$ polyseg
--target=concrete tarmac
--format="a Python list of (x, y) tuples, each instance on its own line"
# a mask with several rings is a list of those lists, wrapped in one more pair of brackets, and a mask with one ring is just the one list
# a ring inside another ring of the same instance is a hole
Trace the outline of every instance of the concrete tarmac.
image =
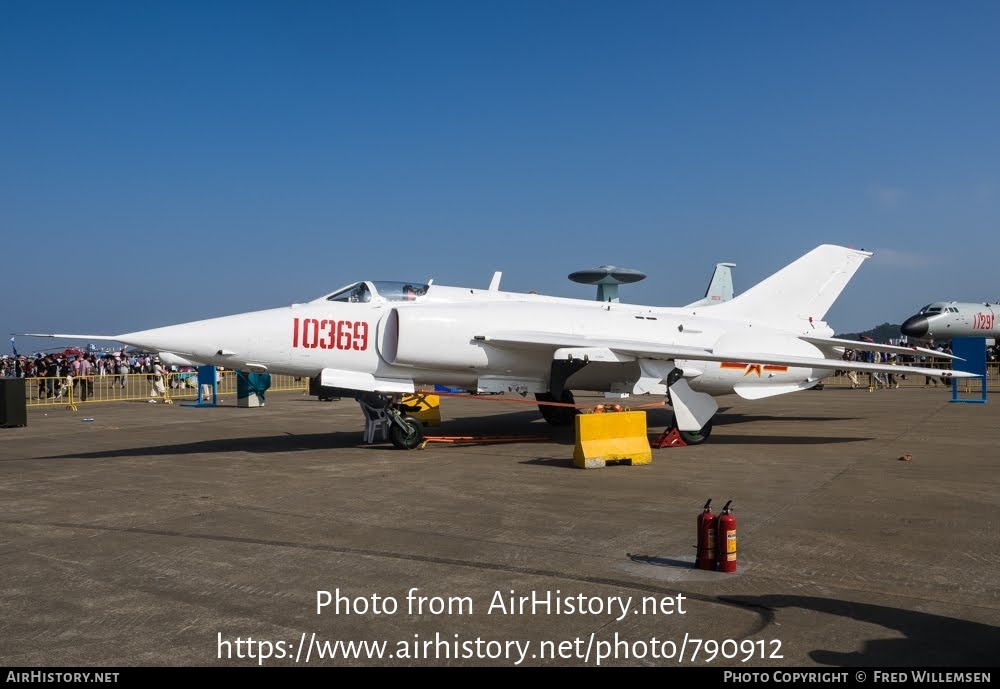
[[(95, 666), (706, 666), (761, 668), (969, 667), (994, 665), (1000, 648), (999, 409), (997, 404), (955, 404), (943, 389), (854, 390), (830, 387), (753, 402), (724, 396), (711, 439), (704, 445), (654, 450), (651, 465), (579, 469), (572, 464), (574, 431), (547, 426), (533, 405), (488, 398), (443, 398), (441, 435), (546, 435), (548, 440), (466, 445), (429, 444), (424, 450), (396, 450), (388, 443), (363, 445), (361, 409), (350, 399), (325, 402), (295, 393), (270, 393), (264, 408), (238, 408), (231, 399), (214, 409), (139, 403), (84, 404), (77, 410), (31, 408), (24, 428), (0, 428), (0, 665), (41, 667)], [(717, 514), (731, 498), (738, 522), (738, 570), (733, 575), (694, 569), (696, 517), (709, 497)], [(647, 411), (651, 438), (669, 421), (669, 408)]]

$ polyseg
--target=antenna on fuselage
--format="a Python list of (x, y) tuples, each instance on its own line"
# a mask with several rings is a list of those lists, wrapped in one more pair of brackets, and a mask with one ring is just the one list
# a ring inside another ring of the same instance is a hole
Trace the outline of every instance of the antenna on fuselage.
[(596, 300), (603, 302), (619, 302), (619, 292), (618, 285), (638, 282), (646, 278), (645, 274), (636, 270), (618, 268), (614, 266), (602, 265), (597, 268), (577, 271), (568, 276), (570, 280), (583, 284), (590, 284), (597, 285)]

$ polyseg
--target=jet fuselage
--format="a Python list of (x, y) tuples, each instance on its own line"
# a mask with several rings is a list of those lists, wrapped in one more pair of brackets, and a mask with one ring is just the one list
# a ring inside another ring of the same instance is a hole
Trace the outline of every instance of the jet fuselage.
[(901, 333), (907, 337), (926, 342), (949, 340), (958, 337), (982, 337), (996, 339), (1000, 334), (1000, 304), (978, 303), (963, 303), (952, 301), (930, 303), (925, 306), (916, 314), (906, 319), (901, 326)]

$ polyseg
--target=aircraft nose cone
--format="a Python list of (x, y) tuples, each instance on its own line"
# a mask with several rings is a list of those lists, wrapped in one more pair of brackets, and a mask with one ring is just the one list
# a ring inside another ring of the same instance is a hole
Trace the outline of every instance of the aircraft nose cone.
[(908, 337), (921, 338), (926, 336), (929, 330), (929, 323), (927, 318), (923, 316), (917, 315), (909, 318), (905, 320), (900, 329), (902, 334)]

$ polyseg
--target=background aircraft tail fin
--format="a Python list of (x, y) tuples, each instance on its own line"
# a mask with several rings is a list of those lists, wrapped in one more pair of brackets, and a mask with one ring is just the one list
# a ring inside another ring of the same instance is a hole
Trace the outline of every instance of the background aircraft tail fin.
[(706, 291), (703, 299), (697, 301), (687, 305), (687, 307), (710, 305), (718, 304), (732, 299), (734, 295), (732, 273), (731, 269), (736, 266), (734, 263), (718, 263)]
[(861, 265), (873, 253), (835, 245), (826, 244), (819, 246), (731, 300), (713, 307), (733, 317), (758, 319), (769, 322), (784, 321), (801, 318), (820, 322)]

